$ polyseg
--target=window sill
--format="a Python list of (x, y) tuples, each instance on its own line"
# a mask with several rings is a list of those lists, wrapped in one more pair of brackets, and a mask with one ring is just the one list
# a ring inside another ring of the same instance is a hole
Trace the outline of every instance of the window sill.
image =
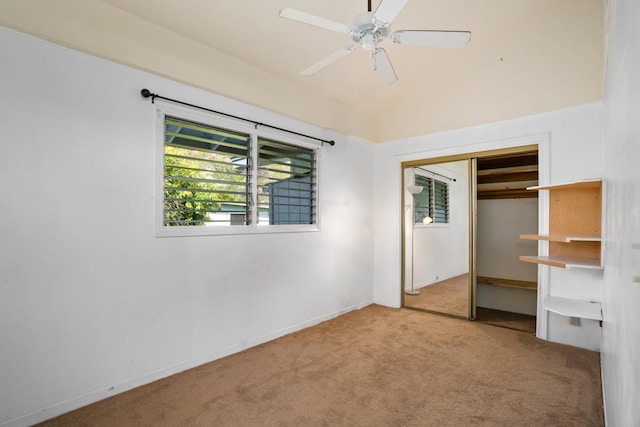
[(211, 236), (240, 235), (271, 234), (291, 233), (318, 232), (320, 230), (318, 225), (281, 225), (257, 226), (240, 226), (190, 227), (161, 227), (156, 230), (156, 237), (162, 238), (167, 237), (188, 237)]

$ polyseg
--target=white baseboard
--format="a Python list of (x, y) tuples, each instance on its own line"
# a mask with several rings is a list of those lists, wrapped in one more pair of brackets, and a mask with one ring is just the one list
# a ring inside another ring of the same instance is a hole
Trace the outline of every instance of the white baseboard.
[(13, 419), (0, 423), (0, 427), (26, 427), (58, 416), (82, 407), (158, 380), (196, 367), (270, 341), (283, 336), (315, 325), (355, 310), (361, 309), (371, 304), (371, 301), (367, 301), (339, 310), (278, 330), (253, 340), (243, 341), (244, 344), (235, 344), (200, 357), (195, 358), (164, 368), (154, 371), (119, 384), (110, 386), (70, 399)]
[(0, 424), (3, 427), (16, 427), (29, 426), (55, 417), (90, 404), (113, 396), (118, 394), (172, 375), (227, 356), (243, 350), (239, 345), (234, 345), (200, 357), (196, 358), (158, 370), (151, 372), (141, 376), (116, 385), (109, 386), (56, 404), (31, 413), (23, 416), (18, 417)]

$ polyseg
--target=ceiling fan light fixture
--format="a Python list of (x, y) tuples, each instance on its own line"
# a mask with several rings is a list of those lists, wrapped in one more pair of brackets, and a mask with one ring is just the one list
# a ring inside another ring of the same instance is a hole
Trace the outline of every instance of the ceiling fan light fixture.
[(361, 43), (362, 48), (367, 51), (370, 52), (374, 51), (376, 48), (377, 42), (376, 38), (373, 33), (368, 33), (363, 36), (360, 41)]

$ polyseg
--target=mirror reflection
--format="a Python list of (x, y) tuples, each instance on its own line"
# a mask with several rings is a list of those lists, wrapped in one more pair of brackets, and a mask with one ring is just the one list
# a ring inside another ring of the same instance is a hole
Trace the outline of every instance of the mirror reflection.
[(470, 215), (469, 196), (469, 159), (452, 162), (432, 164), (404, 169), (405, 196), (405, 231), (405, 261), (404, 306), (424, 310), (444, 313), (465, 318), (470, 318), (470, 261), (469, 256), (470, 238), (469, 219)]

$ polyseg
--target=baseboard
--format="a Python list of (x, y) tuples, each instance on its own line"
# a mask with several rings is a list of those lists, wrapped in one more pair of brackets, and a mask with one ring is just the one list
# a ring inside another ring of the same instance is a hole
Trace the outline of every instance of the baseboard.
[(604, 423), (605, 427), (607, 427), (608, 426), (607, 407), (606, 397), (607, 395), (605, 391), (606, 387), (605, 386), (605, 381), (606, 381), (604, 373), (604, 366), (602, 360), (602, 355), (600, 356), (601, 376), (601, 382), (603, 405), (603, 413)]
[(352, 311), (361, 309), (373, 303), (371, 301), (367, 301), (347, 307), (343, 309), (324, 315), (290, 326), (266, 335), (254, 340), (248, 341), (248, 345), (244, 349), (250, 348), (273, 340), (294, 332), (316, 325), (320, 323), (334, 318)]
[(281, 329), (253, 340), (245, 341), (241, 344), (235, 344), (200, 357), (195, 358), (161, 369), (152, 372), (116, 385), (109, 386), (56, 404), (31, 413), (8, 420), (0, 423), (0, 427), (20, 427), (29, 426), (58, 416), (82, 407), (164, 378), (239, 352), (289, 334), (315, 325), (355, 310), (361, 309), (371, 304), (371, 301), (366, 301)]
[(96, 390), (85, 395), (79, 396), (32, 413), (2, 423), (0, 426), (7, 427), (29, 426), (55, 417), (82, 407), (116, 395), (169, 376), (227, 356), (243, 350), (239, 345), (234, 345), (206, 355), (173, 365), (118, 384)]

